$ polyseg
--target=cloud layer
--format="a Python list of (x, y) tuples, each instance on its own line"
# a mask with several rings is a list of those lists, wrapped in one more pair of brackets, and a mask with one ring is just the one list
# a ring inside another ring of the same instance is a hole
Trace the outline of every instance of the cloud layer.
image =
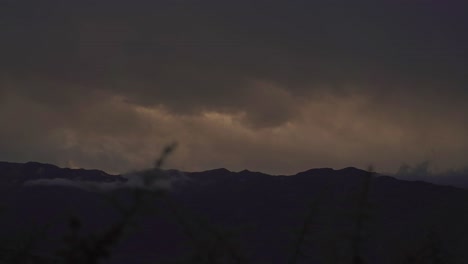
[(60, 1), (5, 1), (0, 8), (1, 35), (0, 52), (0, 120), (5, 120), (0, 131), (0, 159), (16, 161), (35, 160), (69, 166), (101, 168), (115, 173), (150, 166), (164, 145), (177, 140), (179, 147), (167, 165), (186, 170), (198, 170), (224, 166), (233, 170), (245, 168), (279, 174), (295, 172), (312, 167), (366, 166), (371, 163), (382, 170), (395, 170), (403, 162), (413, 163), (428, 159), (434, 160), (442, 167), (465, 167), (468, 152), (467, 91), (466, 69), (468, 38), (465, 33), (468, 26), (468, 20), (455, 1), (361, 1), (351, 4), (345, 1), (229, 1), (183, 1), (98, 1), (75, 1), (66, 4)]

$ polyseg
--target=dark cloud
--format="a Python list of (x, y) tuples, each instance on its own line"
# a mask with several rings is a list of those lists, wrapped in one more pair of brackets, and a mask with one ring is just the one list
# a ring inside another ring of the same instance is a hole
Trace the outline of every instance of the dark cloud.
[[(147, 164), (164, 144), (178, 139), (182, 146), (176, 164), (192, 169), (222, 166), (260, 168), (274, 173), (314, 166), (362, 165), (369, 160), (387, 168), (398, 166), (404, 158), (415, 162), (424, 158), (431, 149), (437, 149), (444, 164), (452, 166), (464, 164), (463, 156), (468, 150), (466, 113), (467, 84), (466, 69), (468, 38), (465, 34), (468, 24), (463, 5), (455, 1), (258, 1), (93, 1), (3, 1), (0, 5), (0, 97), (2, 120), (11, 120), (8, 126), (1, 129), (1, 156), (5, 159), (45, 159), (65, 163), (69, 160), (81, 166), (103, 167), (118, 171)], [(282, 163), (278, 159), (290, 160)]]

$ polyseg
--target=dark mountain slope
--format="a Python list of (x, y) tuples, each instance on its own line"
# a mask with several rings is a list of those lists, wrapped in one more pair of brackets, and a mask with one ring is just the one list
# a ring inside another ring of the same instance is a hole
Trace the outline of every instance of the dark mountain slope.
[(54, 165), (35, 162), (22, 163), (0, 162), (0, 183), (23, 183), (27, 181), (42, 179), (65, 179), (81, 181), (106, 182), (117, 181), (125, 181), (125, 179), (119, 176), (111, 175), (99, 170), (72, 169), (66, 168), (60, 168)]
[[(325, 169), (313, 169), (290, 176), (275, 176), (249, 171), (234, 172), (224, 169), (187, 173), (168, 190), (146, 199), (150, 208), (136, 215), (132, 226), (121, 241), (114, 247), (110, 258), (106, 263), (167, 263), (162, 260), (179, 260), (183, 263), (207, 263), (210, 258), (215, 263), (288, 263), (297, 252), (301, 252), (298, 263), (351, 263), (354, 245), (359, 242), (358, 253), (369, 263), (381, 264), (404, 263), (435, 263), (436, 258), (442, 259), (444, 263), (468, 263), (468, 253), (465, 248), (468, 242), (468, 192), (462, 189), (442, 186), (421, 182), (408, 182), (385, 176), (371, 175), (365, 171), (353, 168), (346, 168), (341, 170)], [(33, 227), (55, 222), (49, 230), (47, 243), (40, 243), (35, 252), (51, 255), (56, 247), (64, 246), (59, 240), (66, 233), (68, 216), (74, 214), (81, 220), (83, 234), (95, 234), (117, 222), (122, 217), (118, 209), (107, 202), (109, 195), (124, 204), (132, 204), (133, 190), (119, 189), (114, 192), (100, 193), (67, 187), (55, 186), (30, 186), (14, 188), (0, 194), (1, 202), (4, 206), (4, 214), (0, 214), (1, 236), (4, 240)], [(182, 174), (176, 170), (166, 171), (166, 177)], [(370, 189), (366, 198), (362, 199), (366, 185)], [(362, 219), (362, 229), (356, 228), (358, 219)]]

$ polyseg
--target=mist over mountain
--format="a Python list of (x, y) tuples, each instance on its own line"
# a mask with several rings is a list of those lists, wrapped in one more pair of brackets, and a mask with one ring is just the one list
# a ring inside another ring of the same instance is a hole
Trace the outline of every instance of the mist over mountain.
[[(64, 238), (76, 231), (79, 238), (91, 245), (89, 237), (97, 238), (126, 218), (123, 208), (130, 208), (135, 199), (144, 199), (144, 210), (134, 216), (118, 241), (109, 248), (109, 257), (98, 263), (344, 263), (351, 263), (355, 252), (367, 263), (383, 264), (404, 263), (434, 263), (438, 258), (445, 263), (465, 263), (468, 259), (465, 246), (468, 241), (468, 209), (468, 190), (417, 181), (405, 181), (350, 167), (338, 170), (327, 168), (312, 169), (289, 176), (275, 176), (246, 170), (233, 172), (223, 168), (200, 172), (182, 172), (175, 170), (148, 170), (122, 175), (110, 175), (98, 170), (82, 170), (62, 169), (52, 165), (36, 163), (1, 163), (0, 165), (0, 204), (3, 209), (0, 214), (0, 249), (12, 248), (29, 238), (29, 234), (40, 234), (29, 250), (30, 255), (43, 259), (57, 258), (56, 252), (71, 245)], [(144, 196), (134, 195), (143, 185), (129, 184), (138, 178), (144, 182), (150, 175), (159, 180), (156, 188), (145, 189)], [(84, 187), (85, 182), (119, 185), (111, 193)], [(74, 221), (78, 221), (80, 229), (74, 230)], [(75, 184), (63, 184), (63, 179)], [(38, 181), (42, 184), (27, 184)]]
[(418, 163), (414, 165), (402, 164), (397, 172), (393, 175), (397, 178), (405, 180), (418, 181), (422, 181), (434, 183), (442, 185), (446, 185), (459, 187), (463, 188), (468, 189), (468, 167), (461, 168), (455, 169), (450, 169), (441, 171), (439, 170), (435, 170), (434, 165), (427, 161), (423, 161), (425, 162)]

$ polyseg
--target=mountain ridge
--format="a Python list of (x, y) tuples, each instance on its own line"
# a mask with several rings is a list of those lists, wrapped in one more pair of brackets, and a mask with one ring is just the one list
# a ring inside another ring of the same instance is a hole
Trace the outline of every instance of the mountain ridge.
[[(369, 264), (385, 264), (404, 263), (408, 249), (411, 254), (426, 246), (428, 234), (435, 233), (442, 242), (441, 250), (460, 263), (466, 263), (468, 256), (465, 246), (468, 239), (468, 229), (464, 227), (468, 221), (468, 210), (464, 209), (468, 203), (468, 191), (460, 188), (436, 185), (431, 183), (406, 181), (387, 176), (376, 174), (369, 178), (370, 172), (351, 167), (340, 169), (321, 168), (308, 170), (289, 176), (275, 176), (246, 170), (235, 172), (222, 168), (200, 172), (186, 172), (161, 195), (157, 195), (147, 202), (158, 211), (157, 215), (146, 215), (140, 217), (135, 224), (141, 227), (121, 245), (115, 247), (113, 257), (108, 263), (114, 264), (135, 263), (136, 256), (148, 256), (153, 262), (171, 260), (176, 256), (189, 257), (198, 247), (190, 248), (192, 237), (184, 235), (186, 228), (200, 240), (197, 245), (207, 246), (219, 244), (217, 235), (236, 231), (237, 246), (253, 263), (286, 264), (291, 253), (290, 246), (294, 245), (298, 230), (305, 225), (308, 212), (312, 212), (309, 235), (303, 249), (311, 259), (308, 263), (327, 263), (330, 257), (342, 259), (340, 263), (348, 263), (350, 238), (355, 233), (356, 212), (365, 215), (363, 226), (365, 236), (363, 254)], [(109, 205), (103, 194), (67, 186), (41, 185), (25, 186), (16, 184), (17, 188), (0, 193), (0, 201), (5, 201), (5, 213), (0, 218), (0, 237), (14, 237), (28, 226), (50, 223), (51, 219), (63, 219), (63, 214), (70, 211), (82, 220), (84, 229), (91, 233), (105, 228), (119, 217), (119, 211)], [(34, 163), (6, 165), (0, 162), (0, 168), (11, 166), (27, 167), (36, 171), (44, 167), (43, 175), (48, 167), (53, 172), (59, 167)], [(115, 194), (129, 203), (135, 190), (119, 188)], [(106, 174), (90, 180), (116, 179), (133, 175), (110, 176)], [(65, 177), (65, 172), (82, 173), (88, 170), (62, 169), (58, 176)], [(359, 200), (367, 183), (369, 188), (364, 202)], [(59, 240), (64, 231), (48, 234)], [(58, 245), (42, 244), (42, 249), (46, 251)], [(162, 171), (176, 176), (182, 172), (175, 170)], [(81, 180), (74, 174), (70, 179)], [(26, 172), (29, 170), (12, 170), (16, 172)], [(0, 182), (3, 175), (0, 169)]]
[[(174, 169), (166, 170), (170, 171), (194, 174), (203, 174), (207, 175), (214, 174), (255, 174), (269, 176), (303, 176), (308, 174), (312, 174), (330, 172), (361, 173), (367, 171), (353, 167), (346, 167), (341, 169), (325, 168), (314, 168), (287, 175), (282, 174), (276, 175), (266, 173), (258, 171), (253, 171), (246, 169), (237, 172), (224, 168), (220, 168), (197, 171), (185, 171)], [(21, 168), (28, 171), (26, 172), (35, 172), (32, 170), (42, 170), (46, 169), (53, 170), (61, 170), (64, 172), (75, 172), (92, 173), (103, 176), (120, 177), (126, 174), (110, 174), (102, 170), (98, 169), (72, 168), (64, 167), (60, 167), (54, 164), (48, 163), (44, 163), (33, 161), (23, 162), (18, 162), (0, 161), (0, 171), (11, 170)], [(41, 171), (37, 172), (37, 174), (43, 174)]]
[(126, 181), (126, 179), (119, 175), (115, 175), (109, 174), (101, 170), (93, 169), (81, 169), (62, 168), (52, 164), (46, 163), (42, 163), (31, 161), (24, 163), (10, 162), (0, 161), (0, 182), (7, 183), (23, 183), (27, 181), (42, 179), (64, 179), (84, 181), (106, 182), (113, 181)]

